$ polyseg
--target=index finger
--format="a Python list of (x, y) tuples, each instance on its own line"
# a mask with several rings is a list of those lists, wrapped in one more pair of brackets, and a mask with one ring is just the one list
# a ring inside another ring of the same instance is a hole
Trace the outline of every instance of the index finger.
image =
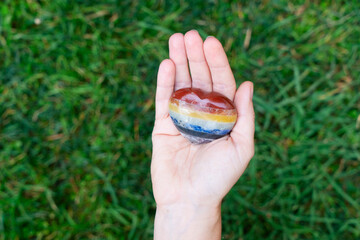
[(211, 74), (213, 83), (213, 91), (221, 93), (227, 97), (231, 100), (233, 100), (235, 95), (236, 87), (236, 83), (231, 69), (225, 52), (220, 42), (214, 37), (208, 37), (204, 43), (204, 51), (208, 65), (210, 69)]

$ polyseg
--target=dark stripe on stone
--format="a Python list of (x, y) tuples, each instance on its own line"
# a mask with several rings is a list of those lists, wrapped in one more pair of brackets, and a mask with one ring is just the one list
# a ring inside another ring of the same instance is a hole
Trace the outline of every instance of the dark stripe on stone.
[(184, 132), (184, 133), (189, 135), (203, 138), (212, 139), (217, 139), (223, 137), (224, 135), (209, 134), (209, 133), (198, 132), (190, 129), (187, 129), (176, 124), (175, 125), (179, 131)]

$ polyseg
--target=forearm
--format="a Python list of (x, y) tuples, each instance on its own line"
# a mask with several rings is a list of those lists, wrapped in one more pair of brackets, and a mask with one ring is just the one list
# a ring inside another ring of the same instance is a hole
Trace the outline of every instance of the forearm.
[(179, 239), (216, 240), (221, 239), (221, 206), (213, 207), (196, 206), (187, 204), (177, 204), (170, 206), (158, 206), (156, 212), (155, 220), (154, 239), (157, 240), (170, 239), (175, 240)]

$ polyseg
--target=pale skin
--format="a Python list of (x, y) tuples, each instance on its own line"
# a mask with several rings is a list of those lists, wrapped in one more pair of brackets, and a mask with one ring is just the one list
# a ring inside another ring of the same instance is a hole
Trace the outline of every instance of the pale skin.
[[(154, 195), (157, 206), (154, 230), (154, 239), (158, 240), (167, 239), (187, 239), (208, 240), (221, 238), (221, 206), (222, 200), (243, 173), (254, 154), (254, 112), (252, 100), (253, 86), (252, 82), (243, 82), (237, 90), (236, 83), (225, 52), (220, 42), (214, 37), (208, 37), (204, 42), (196, 30), (191, 30), (184, 35), (180, 33), (173, 34), (169, 40), (169, 51), (170, 59), (166, 59), (161, 62), (158, 73), (156, 96), (156, 118), (152, 137), (153, 145), (153, 153), (151, 167), (151, 173)], [(234, 101), (238, 114), (238, 119), (230, 135), (207, 144), (199, 145), (192, 144), (180, 134), (173, 124), (169, 116), (168, 105), (171, 94), (176, 90), (188, 87), (200, 88), (206, 91), (214, 91), (222, 94)]]

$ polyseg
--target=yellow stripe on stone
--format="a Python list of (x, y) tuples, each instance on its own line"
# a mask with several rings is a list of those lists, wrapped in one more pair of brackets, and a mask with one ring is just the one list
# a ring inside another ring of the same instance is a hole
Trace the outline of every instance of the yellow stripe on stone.
[(184, 109), (178, 108), (180, 107), (173, 103), (170, 103), (169, 105), (169, 109), (172, 111), (182, 115), (185, 115), (190, 117), (213, 121), (220, 122), (227, 122), (232, 123), (230, 122), (235, 122), (237, 118), (237, 116), (236, 114), (230, 115), (223, 115), (215, 114), (188, 109), (189, 108)]

